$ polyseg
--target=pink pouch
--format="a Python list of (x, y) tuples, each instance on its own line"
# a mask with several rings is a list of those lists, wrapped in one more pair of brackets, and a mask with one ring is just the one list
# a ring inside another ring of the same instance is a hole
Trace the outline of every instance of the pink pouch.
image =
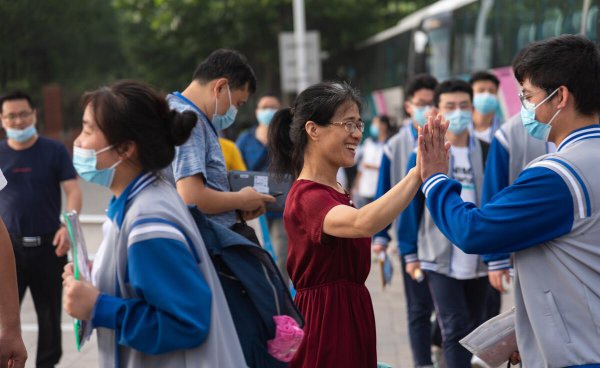
[(276, 327), (275, 338), (267, 341), (268, 353), (280, 361), (288, 362), (292, 359), (299, 347), (304, 337), (304, 331), (299, 326), (295, 320), (289, 316), (285, 315), (279, 315), (273, 317)]

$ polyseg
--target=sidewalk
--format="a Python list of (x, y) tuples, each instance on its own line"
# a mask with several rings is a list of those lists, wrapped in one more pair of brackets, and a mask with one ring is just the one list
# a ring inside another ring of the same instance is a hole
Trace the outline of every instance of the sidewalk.
[[(412, 361), (407, 332), (406, 312), (403, 288), (398, 257), (394, 255), (390, 257), (394, 260), (394, 274), (391, 286), (382, 291), (380, 280), (380, 271), (377, 263), (373, 263), (367, 283), (373, 302), (376, 320), (378, 360), (389, 364), (396, 368), (412, 368)], [(76, 351), (72, 325), (72, 319), (63, 313), (63, 356), (58, 368), (90, 368), (97, 367), (97, 352), (95, 335), (84, 347), (80, 353)], [(29, 355), (26, 367), (35, 367), (37, 328), (36, 316), (30, 296), (27, 294), (22, 307), (22, 315), (23, 335)], [(504, 306), (511, 305), (513, 300), (512, 295), (506, 295)]]

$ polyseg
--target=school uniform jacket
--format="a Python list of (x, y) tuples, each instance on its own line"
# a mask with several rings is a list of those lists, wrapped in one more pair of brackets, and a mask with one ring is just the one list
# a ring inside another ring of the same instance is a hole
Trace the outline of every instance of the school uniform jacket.
[(98, 287), (101, 292), (93, 311), (92, 322), (97, 331), (100, 367), (129, 367), (133, 368), (164, 367), (220, 367), (237, 368), (246, 366), (238, 338), (222, 288), (198, 230), (186, 206), (172, 186), (153, 174), (147, 173), (136, 178), (117, 199), (112, 198), (108, 212), (111, 223), (101, 261), (95, 273)]
[(517, 343), (525, 366), (529, 368), (582, 366), (600, 363), (600, 175), (598, 162), (600, 157), (600, 125), (595, 124), (571, 132), (557, 148), (557, 152), (543, 156), (532, 163), (521, 173), (514, 183), (500, 192), (481, 209), (460, 199), (460, 184), (441, 173), (433, 175), (425, 181), (422, 189), (426, 197), (426, 204), (434, 221), (445, 235), (467, 253), (500, 253), (514, 252), (516, 321)]

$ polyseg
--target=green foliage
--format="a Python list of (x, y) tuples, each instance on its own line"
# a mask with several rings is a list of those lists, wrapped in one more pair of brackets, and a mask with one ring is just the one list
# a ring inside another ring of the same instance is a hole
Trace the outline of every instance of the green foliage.
[(59, 83), (63, 88), (63, 97), (65, 102), (67, 122), (73, 124), (80, 121), (78, 102), (83, 90), (92, 88), (125, 75), (125, 66), (117, 31), (118, 27), (114, 9), (105, 0), (88, 0), (82, 1), (60, 0), (39, 1), (31, 0), (0, 0), (0, 12), (3, 16), (0, 25), (0, 34), (5, 42), (0, 52), (0, 89), (4, 91), (16, 88), (24, 89), (32, 94), (36, 100), (40, 99), (41, 86), (48, 83)]
[[(0, 90), (20, 88), (30, 91), (39, 102), (41, 86), (48, 83), (59, 83), (62, 87), (68, 125), (77, 126), (81, 113), (78, 102), (82, 92), (124, 77), (144, 80), (166, 91), (185, 88), (196, 65), (212, 51), (222, 47), (238, 49), (248, 57), (259, 79), (258, 92), (279, 91), (278, 33), (293, 30), (292, 0), (45, 0), (0, 0), (0, 33), (5, 43), (0, 52)], [(404, 16), (422, 6), (429, 4), (433, 0), (305, 0), (307, 29), (321, 31), (321, 49), (327, 53), (333, 55), (394, 24)]]

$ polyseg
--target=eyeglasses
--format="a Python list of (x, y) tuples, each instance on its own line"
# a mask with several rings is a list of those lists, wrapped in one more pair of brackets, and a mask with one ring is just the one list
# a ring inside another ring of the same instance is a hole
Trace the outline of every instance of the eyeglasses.
[(526, 95), (522, 92), (519, 93), (518, 96), (523, 107), (528, 110), (532, 110), (535, 108), (536, 104), (528, 100), (532, 97), (540, 93), (541, 92), (545, 92), (549, 95), (551, 94), (553, 90), (551, 89), (542, 89), (535, 92)]
[(2, 115), (2, 119), (7, 121), (12, 122), (16, 121), (18, 119), (24, 120), (31, 116), (33, 113), (33, 111), (21, 111), (21, 112), (14, 114), (10, 114), (3, 116)]
[(364, 122), (360, 121), (344, 121), (342, 122), (330, 122), (330, 124), (339, 125), (343, 126), (346, 132), (350, 133), (348, 134), (352, 134), (358, 129), (363, 134), (365, 126)]

